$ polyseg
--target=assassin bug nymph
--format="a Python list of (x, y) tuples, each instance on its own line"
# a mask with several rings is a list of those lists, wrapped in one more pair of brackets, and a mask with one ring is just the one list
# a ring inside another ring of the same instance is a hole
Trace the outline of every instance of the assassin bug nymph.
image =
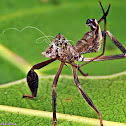
[[(47, 48), (45, 52), (42, 53), (45, 57), (50, 58), (49, 60), (39, 63), (33, 66), (28, 73), (27, 78), (28, 85), (31, 91), (32, 95), (23, 95), (23, 98), (27, 97), (31, 98), (35, 98), (37, 94), (38, 82), (38, 76), (34, 70), (37, 69), (39, 69), (55, 61), (56, 60), (60, 60), (61, 62), (61, 64), (57, 72), (53, 82), (52, 89), (52, 99), (53, 117), (53, 122), (52, 126), (55, 126), (56, 124), (57, 119), (56, 118), (56, 88), (59, 76), (61, 72), (63, 67), (66, 63), (71, 64), (72, 68), (73, 75), (75, 83), (77, 87), (84, 99), (89, 105), (89, 106), (93, 108), (95, 112), (99, 115), (100, 121), (100, 126), (103, 126), (102, 117), (101, 113), (99, 111), (95, 106), (91, 100), (83, 90), (81, 87), (76, 71), (76, 68), (83, 76), (87, 76), (87, 74), (83, 72), (80, 68), (90, 62), (95, 61), (99, 61), (108, 60), (125, 58), (126, 56), (126, 50), (109, 31), (106, 30), (106, 17), (108, 14), (110, 7), (110, 3), (106, 13), (104, 10), (100, 1), (99, 2), (103, 12), (103, 15), (99, 21), (98, 21), (95, 19), (88, 19), (86, 23), (87, 26), (90, 26), (90, 32), (85, 33), (82, 39), (78, 41), (75, 45), (71, 45), (67, 40), (65, 37), (60, 34), (57, 35), (53, 40), (51, 46)], [(122, 52), (122, 54), (109, 56), (101, 56), (104, 54), (105, 50), (106, 39), (106, 35), (108, 35), (112, 41)], [(98, 52), (101, 46), (102, 38), (103, 37), (104, 37), (103, 50), (102, 54), (94, 58), (83, 58), (83, 56), (81, 54), (85, 53)], [(74, 63), (74, 60), (81, 61), (88, 61), (81, 65), (78, 65)], [(104, 20), (104, 31), (101, 31), (99, 23), (103, 20)]]

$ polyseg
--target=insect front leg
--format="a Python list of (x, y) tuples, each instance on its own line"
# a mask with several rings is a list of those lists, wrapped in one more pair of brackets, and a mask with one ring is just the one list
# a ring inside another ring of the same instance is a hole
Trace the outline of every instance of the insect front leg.
[[(106, 33), (110, 38), (115, 45), (121, 50), (123, 54), (126, 54), (126, 50), (124, 46), (112, 35), (109, 31), (106, 31)], [(105, 31), (102, 31), (102, 35), (106, 34), (105, 33)]]
[(27, 82), (32, 94), (33, 95), (23, 95), (23, 98), (27, 97), (31, 98), (35, 98), (37, 94), (38, 84), (38, 76), (36, 72), (33, 70), (38, 69), (39, 69), (55, 61), (57, 59), (49, 59), (49, 60), (39, 63), (33, 66), (29, 72), (28, 71), (27, 78)]
[[(94, 60), (95, 61), (99, 61), (110, 60), (119, 59), (126, 58), (126, 49), (114, 36), (108, 31), (106, 31), (106, 34), (109, 36), (112, 41), (120, 50), (123, 54), (114, 55), (108, 56), (106, 56), (100, 57)], [(89, 61), (93, 59), (94, 58), (84, 58), (84, 61)], [(105, 31), (102, 31), (102, 36), (104, 36), (105, 32)]]
[(78, 77), (76, 73), (76, 69), (73, 65), (72, 68), (72, 69), (75, 83), (77, 87), (84, 99), (89, 105), (92, 109), (94, 109), (95, 112), (99, 115), (100, 121), (100, 125), (103, 126), (102, 117), (101, 113), (99, 111), (95, 106), (91, 100), (88, 96), (83, 90), (81, 87)]
[(62, 62), (58, 70), (53, 82), (52, 89), (52, 101), (53, 115), (53, 122), (52, 126), (55, 126), (56, 124), (57, 119), (56, 118), (56, 88), (58, 80), (59, 77), (63, 67), (65, 63), (63, 62)]
[(105, 12), (103, 7), (101, 3), (101, 1), (99, 1), (101, 7), (103, 12), (103, 16), (99, 19), (98, 24), (107, 17), (111, 4), (109, 4), (109, 6), (106, 12)]
[(106, 43), (106, 23), (107, 25), (106, 16), (107, 16), (111, 5), (109, 3), (109, 6), (106, 12), (104, 10), (102, 5), (100, 1), (99, 0), (100, 4), (101, 8), (102, 8), (103, 14), (102, 18), (97, 22), (100, 23), (104, 18), (104, 37), (103, 50), (101, 54), (94, 58), (93, 58), (89, 61), (88, 61), (85, 63), (79, 66), (80, 67), (81, 67), (88, 64), (89, 63), (95, 60), (104, 55), (105, 51)]

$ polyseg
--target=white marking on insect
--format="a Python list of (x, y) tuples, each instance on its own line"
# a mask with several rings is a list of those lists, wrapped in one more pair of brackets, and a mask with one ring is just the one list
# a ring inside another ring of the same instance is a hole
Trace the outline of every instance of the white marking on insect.
[(84, 58), (81, 54), (81, 57), (78, 58), (78, 62), (82, 62)]

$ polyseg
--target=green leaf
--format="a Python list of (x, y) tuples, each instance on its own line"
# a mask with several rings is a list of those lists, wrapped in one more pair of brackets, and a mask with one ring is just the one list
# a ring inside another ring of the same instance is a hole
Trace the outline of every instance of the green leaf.
[[(6, 122), (8, 121), (9, 122), (7, 123), (12, 122), (18, 125), (25, 125), (27, 126), (32, 124), (34, 126), (39, 125), (43, 125), (44, 123), (44, 126), (51, 124), (52, 124), (52, 120), (49, 118), (52, 118), (52, 113), (50, 112), (39, 111), (21, 108), (5, 106), (1, 106), (0, 104), (0, 110), (6, 110), (0, 112), (0, 121), (5, 123)], [(94, 126), (99, 125), (99, 120), (97, 119), (93, 119), (84, 117), (76, 116), (66, 114), (62, 114), (58, 113), (57, 114), (58, 121), (56, 125), (59, 126), (71, 125), (74, 126), (78, 125), (81, 126), (81, 125), (86, 126)], [(124, 123), (120, 123), (107, 121), (103, 121), (105, 126), (125, 126), (125, 124)], [(12, 118), (13, 116), (13, 120)]]
[[(91, 99), (102, 114), (104, 120), (112, 121), (117, 122), (126, 123), (125, 119), (126, 117), (126, 112), (125, 108), (126, 100), (126, 91), (125, 93), (126, 87), (126, 75), (122, 75), (115, 78), (97, 79), (80, 79), (80, 83), (81, 83), (84, 90)], [(37, 98), (33, 99), (22, 99), (22, 95), (25, 94), (30, 94), (30, 92), (28, 86), (27, 86), (25, 81), (15, 83), (14, 85), (1, 86), (0, 91), (1, 98), (0, 99), (0, 104), (10, 106), (32, 109), (44, 111), (52, 112), (52, 103), (51, 91), (53, 79), (48, 77), (49, 78), (41, 78), (40, 80)], [(94, 118), (100, 119), (99, 118), (95, 112), (91, 109), (83, 99), (79, 92), (74, 84), (73, 79), (65, 77), (65, 78), (61, 77), (59, 80), (56, 90), (57, 94), (57, 113), (60, 113), (74, 115), (85, 117)]]
[[(19, 112), (15, 113), (2, 111), (0, 113), (0, 118), (1, 116), (0, 120), (1, 124), (2, 122), (6, 123), (13, 122), (13, 123), (18, 125), (19, 126), (31, 126), (29, 125), (36, 126), (47, 126), (52, 125), (52, 121), (53, 122), (51, 118), (36, 116), (24, 114), (22, 114)], [(77, 126), (83, 126), (81, 125), (86, 126), (93, 126), (93, 125), (81, 123), (82, 122), (74, 122), (67, 120), (68, 121), (60, 119), (57, 121), (57, 126), (64, 126), (68, 125), (66, 126), (72, 125), (70, 126), (75, 126), (79, 125)]]

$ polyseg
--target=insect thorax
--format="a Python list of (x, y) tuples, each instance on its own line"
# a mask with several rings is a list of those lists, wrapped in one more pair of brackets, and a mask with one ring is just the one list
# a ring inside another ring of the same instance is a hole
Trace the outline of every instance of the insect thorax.
[(64, 36), (59, 33), (53, 40), (51, 46), (47, 48), (45, 52), (42, 53), (45, 57), (50, 58), (54, 58), (58, 57), (63, 60), (67, 60), (70, 61), (74, 60), (79, 57), (79, 53), (77, 53), (77, 52), (74, 48), (67, 40)]

